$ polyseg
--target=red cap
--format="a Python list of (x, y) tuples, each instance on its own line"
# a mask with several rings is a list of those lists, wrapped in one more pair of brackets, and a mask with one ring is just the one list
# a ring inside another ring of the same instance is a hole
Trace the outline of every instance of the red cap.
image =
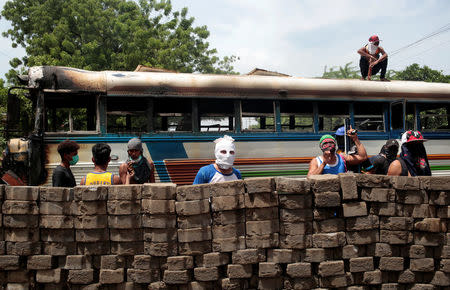
[(422, 134), (418, 131), (413, 131), (411, 130), (404, 133), (403, 133), (401, 141), (402, 141), (402, 144), (411, 142), (426, 141), (428, 140), (426, 139), (424, 139)]
[(369, 38), (369, 42), (379, 42), (380, 41), (378, 36), (377, 35), (373, 35)]

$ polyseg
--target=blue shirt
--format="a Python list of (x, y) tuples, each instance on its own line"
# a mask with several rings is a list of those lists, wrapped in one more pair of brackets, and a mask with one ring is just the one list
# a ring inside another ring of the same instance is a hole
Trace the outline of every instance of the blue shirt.
[(232, 168), (232, 173), (230, 174), (224, 174), (218, 171), (214, 166), (214, 164), (212, 164), (205, 166), (201, 167), (197, 174), (193, 183), (194, 184), (217, 183), (227, 181), (231, 181), (235, 180), (242, 179), (242, 177), (240, 171), (234, 168)]
[[(341, 154), (336, 154), (336, 163), (334, 164), (327, 164), (324, 168), (322, 174), (336, 174), (343, 173), (347, 172), (346, 164)], [(321, 156), (316, 157), (319, 167), (321, 165), (323, 161)]]

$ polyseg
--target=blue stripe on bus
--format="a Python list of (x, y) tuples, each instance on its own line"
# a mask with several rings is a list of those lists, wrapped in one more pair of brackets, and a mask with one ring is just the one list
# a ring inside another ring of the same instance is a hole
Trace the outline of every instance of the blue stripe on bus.
[(156, 170), (160, 179), (160, 182), (171, 182), (170, 176), (167, 171), (165, 164), (165, 162), (161, 160), (153, 160), (155, 167)]
[[(153, 160), (173, 159), (176, 158), (188, 158), (185, 148), (181, 142), (175, 142), (166, 142), (146, 143), (149, 152), (152, 159)], [(145, 142), (147, 141), (145, 138), (141, 139)]]

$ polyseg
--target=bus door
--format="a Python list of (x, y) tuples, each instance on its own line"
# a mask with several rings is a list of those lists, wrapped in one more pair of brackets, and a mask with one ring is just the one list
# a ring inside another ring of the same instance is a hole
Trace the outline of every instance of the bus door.
[(390, 103), (390, 108), (389, 112), (390, 120), (390, 130), (389, 139), (394, 138), (398, 139), (402, 136), (400, 135), (405, 131), (406, 125), (406, 100), (398, 100), (400, 101), (395, 101)]

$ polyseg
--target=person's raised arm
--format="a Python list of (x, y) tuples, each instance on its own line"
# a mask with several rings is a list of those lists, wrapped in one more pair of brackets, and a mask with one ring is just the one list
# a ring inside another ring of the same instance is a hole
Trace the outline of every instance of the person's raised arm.
[(326, 165), (325, 161), (324, 163), (323, 161), (318, 167), (317, 163), (318, 163), (316, 159), (317, 158), (313, 158), (310, 162), (309, 166), (309, 170), (307, 176), (322, 174), (323, 170)]
[(357, 133), (353, 133), (353, 129), (350, 125), (350, 129), (347, 132), (347, 136), (349, 136), (355, 144), (357, 148), (357, 154), (351, 155), (344, 155), (345, 161), (350, 165), (356, 165), (361, 163), (367, 159), (367, 154), (366, 150), (364, 146), (359, 139)]

